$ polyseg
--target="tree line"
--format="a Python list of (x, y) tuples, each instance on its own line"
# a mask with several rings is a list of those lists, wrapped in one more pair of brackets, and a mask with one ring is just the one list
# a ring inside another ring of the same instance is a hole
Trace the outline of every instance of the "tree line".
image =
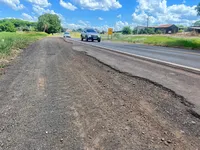
[(132, 30), (129, 26), (125, 26), (125, 28), (124, 26), (121, 32), (123, 34), (160, 34), (163, 32), (159, 30), (155, 31), (153, 28), (149, 28), (139, 29), (141, 30), (134, 29)]
[(0, 32), (8, 32), (25, 31), (38, 31), (45, 32), (49, 34), (51, 34), (55, 33), (60, 32), (62, 28), (61, 26), (61, 22), (59, 18), (56, 14), (44, 14), (39, 17), (37, 22), (23, 21), (25, 20), (15, 19), (4, 19), (0, 20)]

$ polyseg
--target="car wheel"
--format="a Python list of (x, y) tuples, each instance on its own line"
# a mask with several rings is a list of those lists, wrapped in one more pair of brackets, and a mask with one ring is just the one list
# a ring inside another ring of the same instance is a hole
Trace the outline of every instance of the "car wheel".
[(98, 42), (101, 42), (101, 39), (98, 39)]
[(92, 39), (92, 42), (94, 42), (94, 39)]
[(86, 39), (87, 43), (89, 39), (87, 37)]
[(83, 37), (81, 37), (81, 41), (83, 41)]

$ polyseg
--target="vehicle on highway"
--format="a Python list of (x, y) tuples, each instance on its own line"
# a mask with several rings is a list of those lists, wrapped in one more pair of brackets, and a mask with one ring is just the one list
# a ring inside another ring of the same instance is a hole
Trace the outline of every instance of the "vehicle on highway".
[(91, 40), (93, 43), (94, 40), (98, 40), (96, 41), (101, 42), (101, 37), (99, 33), (95, 30), (90, 28), (86, 29), (85, 28), (81, 34), (81, 40), (83, 41), (85, 39), (87, 41)]
[(65, 32), (63, 36), (65, 38), (71, 38), (71, 36), (69, 32)]

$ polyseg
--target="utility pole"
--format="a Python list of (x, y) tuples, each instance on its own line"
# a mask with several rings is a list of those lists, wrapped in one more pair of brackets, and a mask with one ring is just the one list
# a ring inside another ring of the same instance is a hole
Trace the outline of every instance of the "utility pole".
[(149, 26), (149, 15), (148, 13), (147, 22), (147, 29)]

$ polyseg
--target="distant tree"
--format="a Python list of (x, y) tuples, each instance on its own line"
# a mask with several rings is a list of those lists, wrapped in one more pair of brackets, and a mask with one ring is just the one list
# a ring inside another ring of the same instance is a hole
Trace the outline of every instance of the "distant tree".
[(131, 34), (132, 31), (130, 27), (129, 26), (125, 26), (122, 30), (122, 34)]
[(155, 34), (155, 29), (153, 28), (146, 28), (148, 29), (144, 29), (146, 30), (148, 34)]
[(77, 32), (82, 32), (83, 30), (84, 29), (81, 28), (77, 29)]
[(132, 32), (133, 34), (137, 34), (137, 30), (135, 28)]
[(194, 26), (200, 26), (200, 21), (196, 21), (194, 24)]
[(200, 2), (195, 9), (197, 11), (197, 15), (200, 16)]
[(61, 32), (66, 32), (67, 30), (67, 28), (61, 27)]
[(148, 34), (148, 33), (147, 29), (143, 29), (139, 30), (138, 34)]
[(0, 29), (1, 31), (12, 32), (16, 32), (16, 28), (15, 28), (14, 24), (8, 21), (0, 23)]
[(183, 25), (176, 25), (180, 28), (185, 28), (185, 26)]
[(100, 34), (105, 34), (106, 32), (105, 31), (101, 31)]
[(54, 14), (43, 14), (45, 15), (41, 15), (38, 19), (38, 22), (37, 27), (38, 31), (43, 31), (49, 34), (51, 34), (59, 32), (61, 29), (61, 22), (58, 16)]
[(13, 24), (16, 29), (16, 30), (23, 31), (23, 29), (28, 30), (33, 30), (31, 31), (35, 30), (36, 26), (37, 23), (35, 22), (31, 22), (18, 19), (2, 19), (1, 21), (0, 19), (1, 29), (2, 32), (2, 23), (3, 25), (8, 22), (9, 22)]
[(157, 34), (162, 34), (162, 31), (161, 30), (157, 30), (156, 33)]

